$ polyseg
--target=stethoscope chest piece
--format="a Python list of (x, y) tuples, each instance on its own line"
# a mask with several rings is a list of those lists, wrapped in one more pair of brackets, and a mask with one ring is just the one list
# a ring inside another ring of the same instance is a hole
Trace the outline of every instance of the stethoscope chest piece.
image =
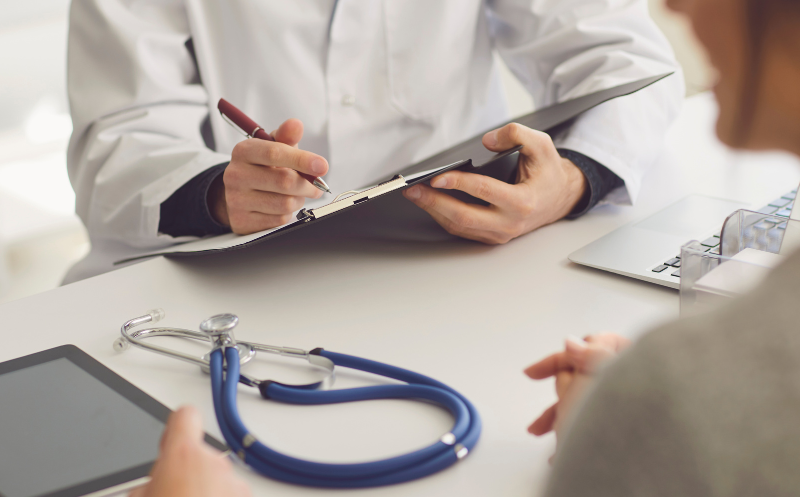
[(200, 323), (200, 330), (208, 336), (213, 345), (212, 351), (229, 347), (235, 347), (238, 349), (233, 333), (233, 329), (237, 326), (239, 320), (236, 315), (227, 313), (212, 316), (208, 318)]
[(200, 330), (210, 336), (220, 336), (231, 332), (237, 326), (239, 319), (237, 315), (225, 313), (212, 316), (200, 323)]

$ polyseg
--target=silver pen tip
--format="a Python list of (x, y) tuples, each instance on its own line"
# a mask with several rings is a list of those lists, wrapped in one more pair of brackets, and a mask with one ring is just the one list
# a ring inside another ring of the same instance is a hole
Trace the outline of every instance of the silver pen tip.
[(314, 185), (320, 189), (330, 194), (332, 192), (329, 187), (322, 178), (318, 178), (314, 181)]

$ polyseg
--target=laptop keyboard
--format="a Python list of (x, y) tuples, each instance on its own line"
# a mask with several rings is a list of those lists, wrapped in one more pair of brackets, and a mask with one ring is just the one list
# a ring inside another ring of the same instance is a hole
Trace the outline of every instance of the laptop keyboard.
[[(755, 212), (773, 215), (788, 218), (790, 217), (797, 191), (793, 190), (766, 205)], [(651, 270), (653, 273), (660, 273), (669, 274), (673, 277), (680, 278), (680, 268), (681, 266), (680, 253), (674, 257), (664, 262)], [(716, 254), (720, 254), (720, 234), (719, 232), (700, 243), (706, 248), (705, 252)], [(785, 222), (778, 226), (779, 229), (785, 229), (786, 224)]]

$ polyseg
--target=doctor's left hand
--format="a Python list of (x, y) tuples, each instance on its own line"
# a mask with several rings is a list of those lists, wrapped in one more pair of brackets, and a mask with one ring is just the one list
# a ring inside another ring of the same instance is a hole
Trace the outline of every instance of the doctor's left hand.
[[(517, 182), (512, 185), (496, 179), (477, 174), (458, 171), (451, 171), (435, 177), (430, 183), (433, 188), (423, 185), (417, 185), (402, 192), (407, 198), (426, 211), (446, 230), (451, 234), (489, 244), (503, 244), (519, 236), (556, 221), (569, 214), (583, 197), (587, 187), (582, 171), (570, 161), (560, 156), (548, 134), (513, 123), (483, 135), (483, 144), (487, 149), (498, 152), (522, 145), (519, 158)], [(460, 190), (487, 202), (488, 206), (464, 203), (439, 190)]]
[(235, 475), (230, 461), (205, 444), (200, 415), (193, 407), (182, 407), (170, 416), (166, 428), (162, 437), (159, 456), (151, 472), (151, 481), (145, 486), (131, 493), (129, 497), (248, 497), (252, 495), (247, 485)]

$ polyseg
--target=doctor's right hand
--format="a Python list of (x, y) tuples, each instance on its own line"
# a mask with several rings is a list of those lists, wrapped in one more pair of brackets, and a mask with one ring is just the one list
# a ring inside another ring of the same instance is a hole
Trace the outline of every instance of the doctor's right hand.
[(236, 234), (248, 234), (279, 226), (291, 221), (291, 214), (303, 207), (306, 198), (315, 199), (321, 197), (323, 193), (297, 173), (305, 173), (318, 177), (328, 173), (328, 163), (322, 156), (306, 151), (300, 150), (297, 146), (303, 134), (303, 123), (296, 119), (288, 119), (272, 134), (276, 142), (256, 139), (247, 139), (237, 144), (233, 149), (232, 158), (223, 175), (214, 182), (209, 190), (207, 201), (212, 215), (219, 223), (230, 227)]
[(205, 445), (200, 414), (192, 407), (182, 407), (170, 416), (162, 438), (159, 456), (151, 472), (151, 480), (147, 485), (132, 492), (129, 497), (248, 497), (252, 495), (246, 484), (235, 475), (230, 461), (218, 452)]

